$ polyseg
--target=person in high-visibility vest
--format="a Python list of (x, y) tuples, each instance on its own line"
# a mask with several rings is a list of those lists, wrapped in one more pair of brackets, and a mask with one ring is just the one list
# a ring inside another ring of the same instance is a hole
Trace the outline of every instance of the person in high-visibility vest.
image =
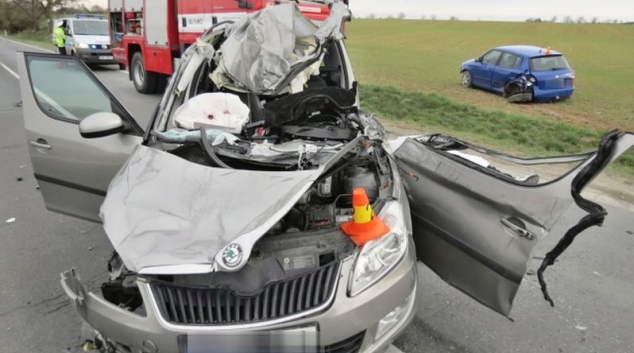
[(63, 21), (59, 26), (54, 29), (54, 36), (57, 48), (60, 55), (66, 55), (65, 40), (66, 34), (64, 29), (66, 26), (66, 21)]

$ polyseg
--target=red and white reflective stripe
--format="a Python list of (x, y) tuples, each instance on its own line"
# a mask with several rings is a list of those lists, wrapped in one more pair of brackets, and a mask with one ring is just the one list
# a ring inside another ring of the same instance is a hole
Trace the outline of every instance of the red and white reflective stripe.
[(299, 10), (304, 13), (322, 13), (322, 9), (321, 7), (317, 7), (301, 6), (302, 5), (298, 6)]

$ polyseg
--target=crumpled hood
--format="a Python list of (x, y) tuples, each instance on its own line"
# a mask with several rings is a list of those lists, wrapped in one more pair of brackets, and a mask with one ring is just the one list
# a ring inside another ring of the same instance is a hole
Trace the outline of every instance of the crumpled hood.
[[(101, 211), (104, 228), (112, 244), (130, 271), (138, 272), (142, 269), (179, 265), (204, 264), (208, 265), (221, 262), (219, 254), (228, 244), (236, 243), (241, 246), (243, 258), (246, 262), (254, 242), (267, 232), (271, 227), (289, 211), (320, 174), (322, 169), (307, 171), (268, 172), (215, 168), (196, 164), (166, 152), (139, 145), (111, 183)], [(217, 270), (232, 271), (227, 268), (213, 266)]]

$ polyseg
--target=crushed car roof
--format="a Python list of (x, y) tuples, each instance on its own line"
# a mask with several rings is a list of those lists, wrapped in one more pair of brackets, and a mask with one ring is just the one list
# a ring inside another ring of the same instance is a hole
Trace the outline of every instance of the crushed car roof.
[[(338, 1), (332, 4), (329, 17), (318, 27), (301, 13), (296, 4), (290, 3), (268, 7), (226, 28), (225, 32), (227, 37), (218, 51), (220, 58), (218, 67), (212, 74), (213, 81), (219, 87), (226, 87), (244, 90), (261, 95), (276, 95), (288, 85), (301, 86), (319, 68), (320, 60), (323, 56), (325, 41), (343, 39), (341, 30), (342, 22), (350, 18), (350, 10), (342, 3)], [(302, 82), (291, 82), (297, 78)]]

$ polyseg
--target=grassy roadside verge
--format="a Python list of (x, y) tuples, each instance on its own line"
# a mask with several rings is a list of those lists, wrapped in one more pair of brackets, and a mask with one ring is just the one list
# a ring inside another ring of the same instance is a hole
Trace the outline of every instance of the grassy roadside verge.
[(31, 45), (37, 47), (48, 50), (53, 50), (54, 48), (51, 38), (50, 34), (46, 32), (40, 31), (37, 32), (29, 31), (19, 33), (9, 35), (3, 38), (5, 38), (16, 41)]
[[(596, 149), (601, 138), (607, 131), (598, 131), (564, 122), (531, 117), (495, 110), (485, 110), (469, 104), (458, 103), (440, 95), (401, 90), (386, 86), (360, 85), (361, 103), (364, 110), (377, 114), (380, 118), (399, 123), (416, 130), (435, 131), (453, 135), (457, 137), (521, 156), (542, 156), (583, 152)], [(610, 172), (616, 173), (621, 176), (634, 176), (634, 151), (629, 151), (621, 157), (609, 168)]]

